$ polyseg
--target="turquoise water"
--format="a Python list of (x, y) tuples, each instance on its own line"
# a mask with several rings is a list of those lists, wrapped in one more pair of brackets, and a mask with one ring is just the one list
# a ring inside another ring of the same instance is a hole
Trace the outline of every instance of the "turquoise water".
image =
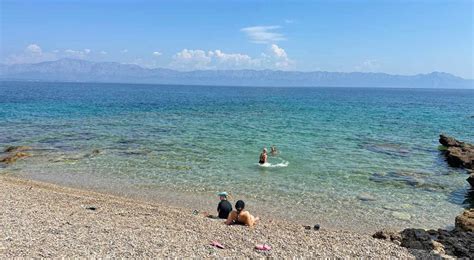
[[(265, 216), (271, 215), (305, 223), (320, 223), (328, 227), (367, 231), (385, 227), (416, 227), (435, 228), (452, 224), (454, 216), (464, 207), (469, 207), (466, 175), (463, 171), (447, 167), (437, 147), (439, 133), (446, 133), (466, 141), (474, 142), (474, 90), (456, 90), (345, 88), (267, 88), (60, 83), (2, 82), (0, 86), (0, 146), (27, 145), (34, 147), (33, 156), (10, 166), (0, 166), (0, 171), (30, 178), (153, 200), (162, 200), (199, 210), (214, 210), (217, 191), (230, 191), (235, 198), (247, 200), (249, 209)], [(281, 152), (278, 156), (269, 156), (270, 163), (281, 167), (260, 167), (257, 163), (261, 149), (275, 144)]]

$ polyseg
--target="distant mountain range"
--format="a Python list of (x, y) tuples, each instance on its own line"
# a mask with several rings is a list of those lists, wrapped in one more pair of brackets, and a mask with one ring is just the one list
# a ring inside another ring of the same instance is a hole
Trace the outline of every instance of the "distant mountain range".
[(409, 76), (374, 73), (350, 72), (352, 73), (318, 71), (310, 72), (263, 70), (199, 70), (186, 72), (159, 68), (154, 69), (144, 68), (137, 65), (116, 63), (117, 62), (95, 62), (73, 59), (61, 59), (56, 61), (44, 62), (32, 64), (18, 64), (10, 65), (0, 64), (0, 80), (43, 81), (90, 82), (131, 83), (170, 84), (193, 85), (255, 86), (287, 86), (291, 87), (302, 86), (345, 87), (391, 87), (414, 88), (474, 88), (474, 80), (461, 78), (448, 73), (438, 72)]

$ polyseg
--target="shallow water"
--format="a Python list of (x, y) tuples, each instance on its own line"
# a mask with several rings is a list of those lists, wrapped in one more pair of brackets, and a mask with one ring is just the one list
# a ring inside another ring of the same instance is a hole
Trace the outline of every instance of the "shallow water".
[[(159, 199), (191, 208), (214, 210), (217, 201), (214, 195), (217, 191), (229, 191), (237, 198), (246, 198), (249, 209), (265, 215), (272, 215), (307, 223), (320, 223), (329, 227), (356, 230), (372, 230), (382, 227), (414, 227), (435, 228), (451, 225), (456, 214), (469, 204), (466, 176), (463, 171), (447, 167), (437, 147), (439, 133), (445, 133), (474, 143), (474, 90), (432, 90), (341, 88), (265, 88), (58, 83), (2, 82), (0, 86), (0, 145), (29, 145), (35, 148), (32, 157), (0, 170), (29, 178), (106, 191), (155, 200)], [(277, 156), (269, 156), (270, 167), (262, 167), (257, 164), (260, 149), (274, 145), (281, 151)]]

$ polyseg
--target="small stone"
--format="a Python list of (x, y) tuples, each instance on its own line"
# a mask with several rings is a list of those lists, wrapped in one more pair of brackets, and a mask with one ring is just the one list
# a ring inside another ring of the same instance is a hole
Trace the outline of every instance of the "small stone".
[(433, 240), (432, 242), (433, 250), (438, 253), (441, 254), (445, 254), (445, 252), (444, 245), (438, 242)]
[(362, 201), (374, 201), (377, 199), (374, 196), (368, 193), (362, 193), (358, 195), (357, 198), (358, 199)]

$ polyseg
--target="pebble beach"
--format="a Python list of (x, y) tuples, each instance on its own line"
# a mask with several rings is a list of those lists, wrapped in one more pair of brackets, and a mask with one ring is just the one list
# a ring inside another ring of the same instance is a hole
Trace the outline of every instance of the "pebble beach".
[[(336, 257), (351, 258), (355, 257), (400, 258), (407, 259), (428, 256), (428, 252), (407, 249), (386, 241), (375, 239), (368, 235), (346, 231), (328, 230), (323, 227), (319, 230), (309, 230), (298, 224), (276, 219), (264, 218), (253, 228), (242, 226), (225, 226), (222, 220), (207, 219), (203, 214), (194, 215), (192, 210), (165, 205), (158, 202), (152, 203), (124, 198), (90, 191), (70, 188), (4, 175), (0, 177), (0, 196), (2, 203), (2, 213), (0, 217), (0, 258), (19, 257), (51, 258), (64, 257), (248, 257), (256, 258), (265, 257)], [(265, 244), (271, 246), (270, 251), (260, 251), (255, 249), (256, 244)], [(213, 240), (222, 244), (224, 248), (220, 249), (210, 245)]]

